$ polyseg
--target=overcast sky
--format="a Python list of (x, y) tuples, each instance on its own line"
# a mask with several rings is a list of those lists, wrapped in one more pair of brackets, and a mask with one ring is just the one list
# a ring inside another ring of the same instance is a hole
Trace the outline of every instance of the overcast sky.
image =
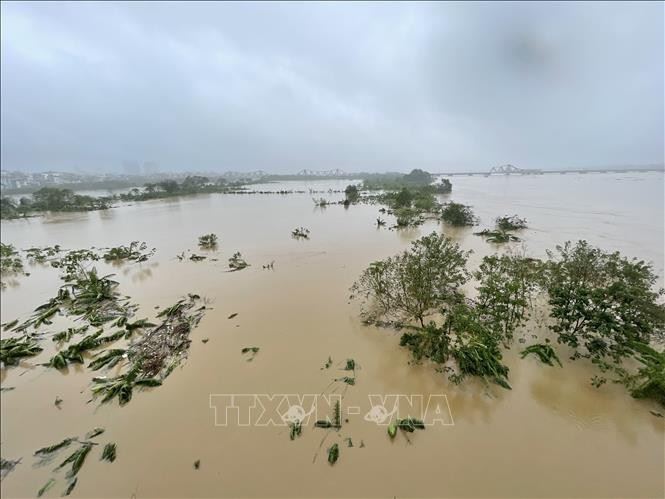
[(664, 3), (425, 3), (307, 3), (35, 3), (1, 3), (1, 156), (3, 169), (121, 171), (126, 161), (155, 161), (162, 170), (248, 171), (260, 169), (278, 172), (340, 168), (347, 171), (405, 171), (418, 167), (435, 172), (488, 168), (505, 162), (528, 168), (556, 168), (664, 162)]

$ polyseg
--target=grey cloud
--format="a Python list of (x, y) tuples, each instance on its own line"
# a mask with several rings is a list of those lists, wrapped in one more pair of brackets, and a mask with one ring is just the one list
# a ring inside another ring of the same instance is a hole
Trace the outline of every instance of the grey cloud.
[(664, 7), (662, 3), (261, 3), (3, 3), (2, 8), (2, 169), (55, 169), (118, 170), (125, 161), (156, 161), (163, 169), (292, 171), (300, 169), (399, 170), (421, 167), (434, 171), (475, 168), (510, 162), (526, 167), (575, 167), (624, 164), (664, 163)]

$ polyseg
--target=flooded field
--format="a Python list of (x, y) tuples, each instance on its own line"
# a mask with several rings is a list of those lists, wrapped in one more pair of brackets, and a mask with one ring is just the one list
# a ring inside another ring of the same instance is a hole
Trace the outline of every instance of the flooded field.
[[(564, 362), (565, 369), (546, 367), (533, 359), (519, 360), (515, 346), (505, 359), (510, 369), (511, 391), (471, 380), (455, 386), (428, 364), (410, 365), (410, 353), (399, 346), (399, 332), (362, 325), (358, 303), (349, 299), (349, 288), (369, 263), (405, 249), (415, 239), (432, 231), (445, 233), (473, 252), (469, 266), (499, 248), (474, 235), (475, 228), (453, 229), (431, 221), (416, 229), (396, 231), (376, 227), (379, 205), (315, 207), (310, 195), (212, 195), (122, 205), (107, 211), (65, 214), (2, 222), (2, 241), (20, 248), (58, 244), (67, 249), (114, 246), (140, 240), (157, 250), (147, 262), (114, 266), (98, 262), (100, 273), (116, 273), (120, 292), (141, 306), (135, 317), (154, 318), (156, 306), (166, 307), (190, 292), (209, 299), (210, 308), (192, 334), (189, 357), (158, 388), (136, 392), (128, 405), (90, 403), (91, 371), (79, 365), (64, 373), (38, 366), (54, 354), (48, 340), (42, 353), (1, 372), (2, 400), (2, 457), (23, 460), (1, 483), (3, 497), (32, 497), (51, 478), (53, 466), (34, 466), (34, 450), (99, 426), (106, 428), (104, 439), (117, 443), (117, 459), (112, 465), (91, 456), (82, 468), (73, 497), (585, 497), (662, 497), (665, 493), (665, 419), (651, 415), (652, 403), (633, 400), (622, 386), (608, 384), (597, 390), (588, 383), (594, 372), (584, 361)], [(585, 239), (603, 248), (650, 261), (664, 284), (664, 179), (662, 173), (610, 175), (561, 175), (452, 178), (453, 193), (439, 198), (472, 205), (484, 229), (498, 216), (517, 214), (530, 222), (522, 242), (505, 245), (542, 259), (547, 249), (567, 240)], [(320, 447), (324, 432), (307, 424), (300, 438), (290, 441), (287, 427), (216, 426), (213, 394), (318, 394), (325, 391), (347, 357), (357, 361), (356, 386), (341, 387), (344, 426)], [(406, 439), (389, 440), (384, 428), (364, 419), (371, 394), (445, 394), (450, 410), (450, 424), (431, 427)], [(26, 268), (30, 275), (8, 280), (2, 295), (1, 322), (24, 319), (54, 294), (61, 283), (56, 269), (37, 265)], [(287, 182), (262, 186), (268, 189), (344, 189), (346, 180), (311, 183)], [(208, 232), (219, 235), (218, 250), (203, 252), (197, 248), (197, 237)], [(227, 272), (227, 259), (238, 250), (251, 266), (240, 272)], [(324, 447), (339, 442), (341, 455), (334, 467), (328, 465)], [(309, 240), (293, 240), (291, 230), (302, 225), (311, 231)], [(209, 256), (203, 261), (179, 260), (176, 255), (192, 251)], [(252, 346), (261, 348), (250, 363), (240, 349)], [(61, 495), (62, 480), (45, 495)], [(349, 406), (361, 407), (358, 415), (344, 411)], [(333, 361), (331, 369), (322, 369), (329, 356)], [(542, 326), (530, 323), (536, 334)]]

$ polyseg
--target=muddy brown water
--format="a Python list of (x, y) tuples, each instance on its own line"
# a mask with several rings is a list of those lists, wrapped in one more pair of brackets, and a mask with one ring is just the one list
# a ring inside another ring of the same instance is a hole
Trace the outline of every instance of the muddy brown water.
[[(2, 223), (2, 241), (21, 247), (60, 244), (65, 248), (102, 247), (142, 240), (158, 250), (148, 262), (115, 267), (99, 264), (100, 270), (115, 272), (122, 291), (142, 306), (136, 317), (155, 317), (155, 306), (168, 306), (190, 291), (209, 298), (211, 307), (193, 334), (189, 356), (158, 389), (136, 391), (129, 405), (89, 403), (91, 371), (76, 365), (64, 373), (36, 366), (54, 353), (46, 338), (44, 352), (0, 373), (2, 386), (16, 389), (2, 392), (1, 456), (22, 461), (1, 483), (3, 497), (30, 497), (53, 475), (59, 480), (47, 495), (60, 495), (65, 487), (64, 473), (52, 474), (54, 465), (34, 467), (33, 451), (98, 426), (107, 428), (98, 442), (116, 442), (118, 458), (113, 464), (98, 461), (101, 449), (94, 449), (81, 470), (72, 497), (661, 497), (665, 492), (665, 420), (649, 414), (654, 404), (632, 400), (621, 387), (609, 384), (597, 390), (588, 383), (595, 371), (582, 362), (565, 362), (565, 369), (546, 367), (534, 359), (518, 360), (517, 345), (506, 355), (512, 391), (470, 380), (455, 386), (429, 365), (410, 365), (408, 352), (399, 347), (399, 332), (361, 325), (356, 302), (349, 300), (349, 287), (368, 263), (405, 249), (412, 240), (433, 230), (444, 232), (475, 252), (469, 263), (473, 268), (482, 256), (500, 249), (471, 234), (475, 229), (454, 230), (434, 223), (400, 232), (375, 228), (378, 206), (315, 208), (308, 195), (204, 196), (124, 205), (104, 212), (57, 215)], [(530, 227), (512, 247), (541, 258), (555, 244), (578, 238), (652, 262), (663, 283), (663, 174), (648, 174), (467, 178), (453, 178), (454, 193), (443, 198), (471, 204), (486, 227), (495, 216), (515, 213), (528, 219)], [(331, 432), (314, 459), (325, 431), (306, 425), (301, 437), (291, 442), (286, 427), (216, 426), (210, 394), (318, 394), (336, 377), (347, 374), (338, 367), (349, 356), (357, 361), (356, 384), (344, 390), (343, 407), (360, 406), (361, 414), (342, 414), (349, 420), (338, 433)], [(363, 419), (371, 394), (446, 394), (453, 424), (437, 426), (391, 441), (383, 428)], [(33, 265), (30, 275), (10, 280), (2, 295), (2, 322), (25, 317), (54, 294), (60, 282), (56, 270)], [(219, 234), (220, 246), (203, 262), (177, 261), (176, 254), (196, 248), (197, 236), (211, 232)], [(226, 260), (238, 250), (252, 266), (240, 272), (226, 273)], [(340, 444), (340, 460), (331, 468), (324, 450), (335, 442)], [(296, 241), (289, 232), (300, 225), (311, 229), (311, 240)], [(247, 345), (261, 348), (251, 363), (239, 351)], [(343, 188), (347, 182), (317, 182), (312, 188)], [(302, 183), (281, 183), (278, 187), (302, 188)], [(321, 369), (330, 355), (334, 363), (330, 369)], [(60, 410), (53, 405), (56, 395), (63, 399)], [(530, 333), (543, 333), (533, 322)], [(353, 438), (354, 447), (347, 448), (346, 437)], [(274, 260), (274, 270), (261, 269)]]

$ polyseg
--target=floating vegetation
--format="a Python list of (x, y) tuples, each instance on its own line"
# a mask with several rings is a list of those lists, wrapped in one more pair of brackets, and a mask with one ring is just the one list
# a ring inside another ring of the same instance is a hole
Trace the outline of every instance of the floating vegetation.
[(83, 354), (89, 350), (98, 348), (106, 344), (117, 340), (125, 336), (125, 331), (119, 331), (109, 336), (99, 337), (104, 330), (101, 329), (96, 332), (85, 337), (78, 343), (70, 345), (64, 350), (59, 352), (49, 360), (46, 366), (58, 369), (62, 369), (66, 367), (68, 363), (76, 363), (80, 364), (84, 363)]
[(241, 349), (241, 354), (250, 354), (246, 360), (248, 362), (249, 362), (253, 361), (257, 353), (259, 352), (260, 348), (258, 347), (245, 347)]
[(553, 366), (555, 361), (560, 367), (563, 367), (559, 359), (554, 350), (550, 345), (544, 344), (535, 344), (530, 346), (523, 350), (520, 354), (523, 360), (527, 355), (532, 354), (536, 355), (540, 361), (548, 365)]
[(70, 482), (67, 487), (67, 488), (63, 494), (63, 496), (69, 496), (75, 487), (77, 483), (78, 478), (76, 478)]
[(19, 361), (23, 358), (35, 356), (43, 350), (36, 341), (27, 336), (24, 336), (20, 338), (10, 338), (0, 339), (0, 362), (5, 366), (13, 366), (18, 365)]
[(92, 430), (87, 433), (86, 432), (85, 439), (87, 440), (91, 439), (105, 432), (105, 428), (97, 427)]
[(63, 401), (64, 400), (59, 397), (60, 396), (56, 396), (55, 401), (54, 399), (54, 404), (60, 411), (61, 409), (61, 407), (60, 407)]
[(74, 436), (69, 438), (66, 438), (60, 442), (56, 444), (38, 449), (34, 454), (36, 456), (46, 456), (53, 453), (58, 451), (68, 446), (73, 442), (77, 440)]
[(397, 423), (392, 423), (388, 426), (387, 431), (387, 432), (391, 439), (395, 438), (395, 437), (397, 433)]
[(56, 482), (55, 478), (50, 478), (45, 485), (41, 487), (37, 494), (37, 497), (40, 497), (52, 487)]
[(262, 265), (262, 268), (265, 270), (274, 270), (274, 260), (270, 262), (270, 263)]
[(290, 438), (292, 440), (296, 439), (295, 438), (300, 436), (302, 432), (302, 425), (301, 421), (296, 421), (292, 422), (289, 422)]
[(13, 245), (10, 244), (0, 243), (0, 274), (14, 274), (23, 272), (23, 264), (19, 254)]
[(4, 479), (16, 466), (20, 463), (21, 459), (15, 460), (10, 460), (0, 457), (0, 480)]
[(153, 387), (161, 385), (161, 380), (154, 378), (140, 378), (139, 368), (135, 367), (127, 373), (118, 376), (113, 378), (104, 378), (96, 377), (91, 380), (95, 383), (92, 389), (93, 395), (97, 396), (103, 394), (102, 403), (105, 403), (117, 397), (120, 405), (124, 405), (130, 401), (132, 397), (134, 387)]
[(205, 305), (199, 305), (201, 300), (199, 296), (190, 294), (186, 299), (181, 299), (175, 304), (162, 310), (157, 316), (163, 319), (161, 324), (157, 325), (121, 354), (115, 351), (113, 355), (106, 354), (98, 364), (107, 365), (105, 361), (112, 362), (121, 355), (126, 355), (130, 363), (129, 371), (114, 378), (99, 377), (93, 378), (93, 395), (102, 397), (102, 404), (117, 397), (121, 406), (131, 400), (134, 387), (154, 387), (159, 385), (186, 356), (191, 342), (189, 335), (192, 329), (197, 326), (204, 313)]
[(348, 448), (354, 447), (352, 439), (349, 437), (347, 438), (346, 438), (343, 440), (347, 442), (347, 447), (350, 447)]
[(339, 457), (339, 447), (337, 443), (334, 443), (328, 450), (328, 462), (332, 465), (336, 463)]
[(493, 230), (485, 229), (481, 231), (473, 234), (485, 237), (487, 241), (494, 243), (516, 242), (521, 240), (517, 237), (503, 230)]
[(333, 410), (333, 426), (337, 428), (341, 428), (341, 408), (340, 401), (336, 399), (335, 404)]
[(0, 326), (6, 331), (8, 331), (14, 328), (19, 322), (18, 318), (17, 320), (16, 318), (15, 320), (1, 324)]
[(55, 245), (51, 247), (46, 247), (42, 248), (34, 247), (25, 250), (27, 258), (35, 263), (44, 263), (48, 260), (51, 259), (60, 253), (61, 249), (60, 245)]
[(195, 261), (196, 262), (204, 260), (208, 257), (200, 255), (199, 255), (193, 253), (189, 258), (191, 261)]
[(356, 367), (356, 363), (354, 359), (346, 359), (346, 363), (344, 369), (344, 370), (351, 371), (355, 371)]
[(426, 429), (424, 423), (420, 420), (414, 418), (410, 418), (400, 419), (397, 422), (397, 427), (401, 430), (408, 432), (413, 432), (417, 429), (422, 430)]
[(57, 470), (61, 469), (71, 463), (71, 467), (65, 476), (68, 478), (74, 478), (78, 473), (83, 465), (88, 454), (92, 448), (93, 444), (91, 443), (82, 443), (79, 449), (75, 451), (62, 462), (56, 469)]
[(232, 256), (228, 261), (229, 268), (233, 271), (238, 271), (244, 269), (250, 265), (242, 258), (241, 252), (235, 252)]
[(376, 219), (376, 223), (377, 227), (382, 227), (386, 225), (386, 221), (383, 219), (379, 217)]
[(329, 201), (324, 198), (317, 198), (319, 199), (313, 198), (313, 201), (316, 207), (326, 207), (331, 204)]
[(521, 218), (516, 215), (511, 216), (505, 216), (496, 218), (495, 223), (497, 229), (501, 231), (506, 231), (521, 230), (527, 228), (527, 223), (526, 219)]
[(155, 248), (147, 252), (146, 251), (148, 247), (146, 242), (132, 241), (129, 246), (120, 246), (109, 249), (103, 256), (104, 260), (108, 262), (125, 261), (143, 262), (148, 260), (155, 252)]
[(203, 235), (198, 238), (198, 244), (201, 249), (205, 249), (210, 250), (216, 249), (218, 244), (218, 238), (216, 234), (212, 233)]
[(345, 377), (335, 379), (335, 381), (340, 381), (352, 386), (355, 385), (355, 379), (354, 377), (350, 377), (344, 376)]
[(329, 369), (331, 366), (333, 362), (331, 357), (329, 355), (328, 359), (324, 365), (325, 366), (321, 369)]
[(104, 446), (103, 451), (100, 460), (105, 460), (110, 462), (114, 462), (116, 458), (116, 444), (114, 443), (108, 443)]
[(88, 330), (88, 325), (77, 328), (73, 328), (71, 327), (66, 330), (60, 332), (53, 335), (52, 340), (59, 343), (65, 343), (70, 341), (74, 335), (81, 334)]
[(310, 231), (309, 229), (303, 227), (299, 227), (291, 231), (292, 238), (297, 239), (309, 239)]

